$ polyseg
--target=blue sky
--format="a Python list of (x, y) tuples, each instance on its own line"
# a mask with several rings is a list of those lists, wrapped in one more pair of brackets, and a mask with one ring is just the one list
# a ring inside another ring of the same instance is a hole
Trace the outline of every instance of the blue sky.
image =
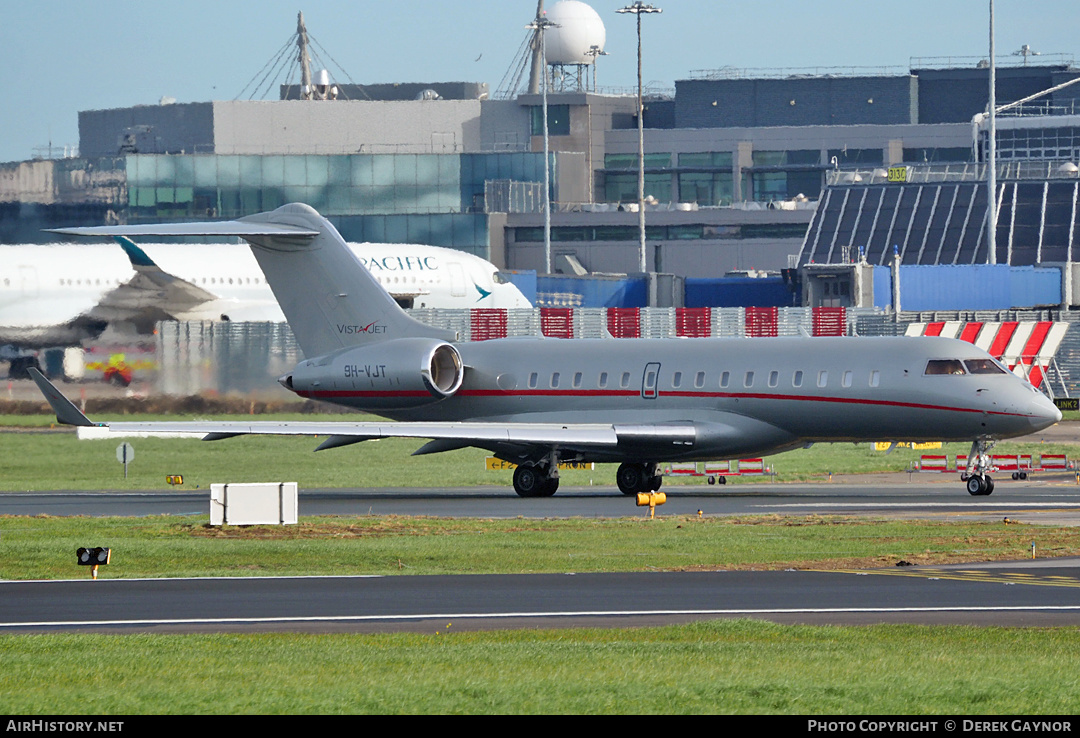
[[(359, 83), (431, 81), (486, 81), (494, 92), (512, 64), (536, 7), (535, 0), (468, 0), (454, 3), (431, 0), (401, 0), (375, 3), (368, 0), (186, 0), (177, 3), (154, 0), (0, 0), (0, 162), (31, 158), (35, 146), (78, 144), (77, 111), (156, 103), (165, 95), (183, 102), (235, 99), (294, 33), (297, 10), (303, 10), (311, 36)], [(889, 67), (895, 74), (907, 68), (911, 57), (986, 56), (988, 0), (741, 0), (652, 0), (665, 12), (644, 19), (645, 79), (669, 87), (696, 71), (731, 66), (742, 68)], [(995, 0), (998, 55), (1006, 55), (1028, 43), (1035, 51), (1080, 56), (1080, 0)], [(634, 17), (616, 14), (624, 0), (589, 0), (607, 26), (607, 53), (597, 70), (600, 86), (632, 88), (636, 83), (636, 43)]]

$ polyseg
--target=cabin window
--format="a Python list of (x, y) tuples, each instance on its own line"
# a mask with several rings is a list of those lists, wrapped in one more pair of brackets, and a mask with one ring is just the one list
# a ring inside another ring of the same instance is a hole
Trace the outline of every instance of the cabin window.
[(827, 386), (828, 378), (828, 374), (827, 370), (821, 370), (818, 374), (817, 386), (823, 388)]
[(769, 387), (777, 387), (778, 383), (778, 371), (770, 371), (768, 383)]
[(554, 372), (551, 377), (551, 382), (550, 384), (551, 388), (558, 388), (560, 381), (560, 372)]
[(703, 387), (705, 382), (705, 372), (697, 372), (695, 377), (695, 381), (694, 386), (699, 389)]
[(753, 386), (754, 378), (754, 371), (749, 371), (745, 373), (744, 382), (744, 387), (748, 388)]
[(964, 362), (969, 373), (974, 374), (1003, 374), (1008, 372), (997, 362), (991, 359), (969, 359)]
[(582, 372), (575, 372), (573, 379), (573, 388), (580, 388), (582, 379)]
[(534, 372), (530, 374), (528, 385), (530, 389), (534, 389), (538, 386), (538, 373)]
[(956, 359), (940, 359), (936, 360), (929, 360), (925, 370), (925, 375), (962, 375), (966, 373), (962, 362)]
[(803, 382), (803, 370), (798, 370), (793, 373), (792, 383), (793, 387), (801, 387)]
[(724, 388), (728, 387), (730, 378), (730, 372), (725, 371), (721, 373), (720, 382), (720, 387)]
[(852, 385), (853, 379), (853, 371), (849, 370), (843, 371), (842, 380), (842, 386), (849, 389)]
[(880, 383), (880, 370), (871, 370), (869, 384), (872, 387), (878, 387)]
[(621, 388), (625, 388), (629, 387), (630, 381), (630, 372), (624, 372), (621, 377), (620, 384)]
[(672, 385), (673, 388), (678, 388), (681, 386), (682, 376), (682, 372), (673, 372)]
[(599, 376), (598, 386), (601, 388), (606, 388), (608, 381), (608, 372), (601, 372)]

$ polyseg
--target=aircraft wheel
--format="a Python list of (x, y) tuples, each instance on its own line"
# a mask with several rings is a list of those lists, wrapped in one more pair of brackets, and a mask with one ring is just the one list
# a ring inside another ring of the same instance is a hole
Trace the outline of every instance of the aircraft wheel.
[(659, 490), (661, 488), (663, 481), (663, 477), (659, 475), (654, 475), (649, 481), (649, 489), (654, 492)]
[(623, 463), (618, 467), (616, 475), (616, 481), (619, 489), (625, 495), (631, 496), (646, 490), (648, 486), (644, 466), (640, 464), (628, 463)]
[(517, 466), (513, 476), (513, 485), (516, 493), (522, 497), (533, 497), (540, 496), (544, 487), (546, 477), (540, 473), (539, 469), (533, 464), (524, 463)]
[(727, 482), (726, 477), (721, 475), (718, 479), (718, 483), (722, 485), (726, 484)]
[(980, 496), (986, 493), (984, 491), (985, 486), (982, 477), (975, 475), (971, 475), (966, 481), (966, 488), (969, 494), (973, 496)]
[(716, 478), (713, 476), (709, 476), (707, 479), (707, 483), (710, 485), (714, 485), (716, 482)]
[(983, 495), (990, 495), (994, 490), (994, 482), (988, 475), (985, 479), (985, 487)]
[(552, 496), (557, 492), (559, 485), (559, 478), (555, 477), (547, 477), (542, 488), (536, 496), (541, 497), (548, 497)]

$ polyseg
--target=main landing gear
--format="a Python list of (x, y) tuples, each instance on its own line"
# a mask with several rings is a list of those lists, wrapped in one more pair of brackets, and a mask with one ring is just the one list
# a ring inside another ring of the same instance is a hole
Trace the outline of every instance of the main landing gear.
[(558, 473), (550, 474), (551, 468), (530, 463), (522, 463), (517, 466), (513, 476), (513, 485), (516, 493), (522, 497), (549, 497), (555, 494), (559, 485)]
[(968, 493), (973, 496), (987, 496), (993, 493), (994, 483), (988, 474), (991, 466), (991, 458), (988, 452), (996, 444), (994, 440), (978, 439), (973, 442), (968, 455), (968, 464), (966, 472), (960, 478), (965, 482)]
[[(558, 472), (550, 464), (529, 462), (518, 464), (513, 476), (513, 485), (516, 493), (522, 497), (549, 497), (555, 494), (559, 486)], [(622, 494), (631, 496), (641, 492), (658, 491), (664, 479), (657, 473), (657, 463), (624, 463), (619, 466), (616, 475), (617, 484)]]
[(624, 495), (635, 495), (639, 493), (658, 491), (662, 483), (662, 477), (657, 474), (657, 465), (653, 463), (648, 464), (636, 463), (624, 463), (619, 466), (616, 475), (617, 486)]

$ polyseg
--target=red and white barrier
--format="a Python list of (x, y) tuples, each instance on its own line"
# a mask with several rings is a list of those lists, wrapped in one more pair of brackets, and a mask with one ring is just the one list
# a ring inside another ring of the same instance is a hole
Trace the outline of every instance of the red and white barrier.
[(1026, 377), (1036, 387), (1040, 386), (1050, 365), (1068, 329), (1068, 323), (1044, 321), (970, 322), (944, 321), (925, 323), (912, 323), (907, 327), (906, 336), (937, 336), (960, 339), (978, 346), (999, 360), (1017, 375)]
[[(995, 472), (1015, 474), (1040, 471), (1065, 471), (1070, 467), (1066, 455), (1046, 454), (1040, 456), (1037, 464), (1033, 463), (1033, 457), (1029, 454), (1017, 455), (992, 455), (991, 460), (991, 471)], [(943, 473), (963, 473), (967, 471), (967, 455), (959, 454), (955, 456), (955, 465), (949, 465), (949, 455), (922, 455), (915, 469), (920, 472)]]
[(772, 469), (767, 466), (761, 458), (729, 461), (706, 462), (701, 472), (697, 463), (692, 462), (672, 463), (667, 465), (663, 471), (663, 476), (683, 476), (708, 477), (710, 485), (715, 480), (723, 484), (726, 477), (733, 476), (756, 476), (773, 474)]

